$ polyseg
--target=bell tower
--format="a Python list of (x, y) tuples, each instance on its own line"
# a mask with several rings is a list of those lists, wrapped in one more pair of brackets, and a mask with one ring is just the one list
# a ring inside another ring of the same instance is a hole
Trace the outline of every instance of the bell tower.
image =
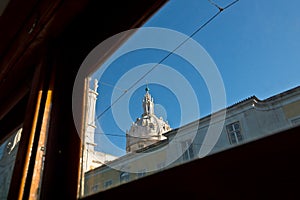
[(96, 145), (94, 141), (94, 136), (96, 128), (95, 122), (95, 118), (96, 104), (98, 93), (97, 94), (98, 83), (97, 79), (94, 79), (93, 88), (89, 88), (88, 94), (87, 107), (86, 127), (85, 144), (87, 149), (94, 150), (94, 148)]
[(143, 109), (144, 111), (143, 116), (149, 115), (153, 115), (154, 113), (154, 103), (153, 99), (150, 94), (149, 92), (150, 88), (149, 90), (148, 85), (145, 90), (146, 92), (146, 93), (143, 100)]
[(88, 82), (87, 102), (86, 105), (86, 114), (85, 133), (84, 142), (83, 163), (83, 171), (85, 172), (89, 170), (93, 164), (92, 155), (95, 154), (95, 148), (96, 144), (94, 141), (94, 137), (96, 128), (95, 121), (96, 102), (98, 94), (97, 92), (98, 84), (98, 83), (97, 79), (94, 79), (93, 86), (92, 88), (90, 85), (91, 80), (89, 77)]
[(95, 150), (96, 145), (95, 140), (96, 122), (95, 124), (96, 118), (96, 105), (98, 94), (97, 90), (98, 88), (98, 80), (94, 78), (93, 83), (90, 78), (88, 81), (86, 108), (85, 121), (85, 135), (83, 143), (84, 143), (83, 152), (82, 164), (82, 168), (83, 172), (86, 172), (90, 170), (98, 167), (109, 161), (113, 160), (117, 158), (117, 156), (116, 156)]

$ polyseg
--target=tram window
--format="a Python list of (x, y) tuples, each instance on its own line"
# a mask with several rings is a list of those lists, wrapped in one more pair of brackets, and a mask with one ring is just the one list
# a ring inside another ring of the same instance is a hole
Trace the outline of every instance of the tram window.
[[(297, 123), (300, 115), (300, 91), (298, 74), (300, 61), (296, 52), (300, 52), (299, 39), (300, 28), (295, 25), (299, 16), (295, 6), (281, 2), (271, 4), (260, 1), (234, 1), (218, 2), (193, 0), (188, 2), (179, 0), (169, 2), (141, 27), (133, 33), (129, 32), (130, 38), (95, 70), (86, 77), (84, 129), (83, 178), (85, 188), (99, 181), (99, 191), (148, 175), (169, 167), (175, 166), (230, 148), (235, 144), (245, 143), (288, 128)], [(284, 14), (288, 10), (294, 10), (291, 15)], [(122, 34), (112, 37), (121, 38)], [(276, 15), (271, 14), (276, 9)], [(82, 195), (92, 194), (88, 192)]]
[(21, 138), (22, 128), (20, 128), (12, 134), (11, 135), (8, 139), (1, 144), (0, 145), (0, 199), (6, 199), (8, 194), (10, 184), (13, 171), (17, 152), (18, 150), (20, 138)]

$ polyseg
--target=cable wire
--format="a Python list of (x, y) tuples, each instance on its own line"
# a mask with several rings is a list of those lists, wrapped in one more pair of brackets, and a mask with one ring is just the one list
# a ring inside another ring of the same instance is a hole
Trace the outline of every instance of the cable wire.
[(104, 114), (109, 110), (110, 110), (112, 106), (113, 106), (130, 90), (143, 79), (150, 73), (158, 66), (163, 62), (170, 56), (178, 49), (190, 39), (206, 26), (213, 20), (222, 12), (232, 6), (240, 0), (236, 0), (229, 4), (223, 8), (220, 7), (212, 1), (208, 0), (212, 5), (216, 6), (219, 10), (219, 12), (218, 12), (210, 18), (202, 25), (191, 34), (190, 33), (189, 37), (182, 41), (175, 49), (170, 52), (163, 58), (157, 63), (149, 70), (136, 81), (126, 90), (114, 101), (113, 101), (111, 105), (107, 107), (104, 111), (97, 116), (96, 119), (97, 120)]

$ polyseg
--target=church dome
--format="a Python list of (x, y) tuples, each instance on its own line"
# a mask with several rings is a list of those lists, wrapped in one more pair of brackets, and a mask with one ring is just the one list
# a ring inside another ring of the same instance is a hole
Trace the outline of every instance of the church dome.
[(126, 142), (126, 148), (127, 152), (132, 152), (144, 147), (148, 146), (158, 141), (166, 139), (162, 134), (171, 130), (169, 124), (162, 119), (162, 117), (158, 118), (154, 112), (154, 101), (149, 92), (149, 88), (146, 86), (146, 93), (143, 99), (143, 113), (141, 117), (136, 119), (136, 120), (131, 126), (130, 130), (126, 134), (127, 141)]

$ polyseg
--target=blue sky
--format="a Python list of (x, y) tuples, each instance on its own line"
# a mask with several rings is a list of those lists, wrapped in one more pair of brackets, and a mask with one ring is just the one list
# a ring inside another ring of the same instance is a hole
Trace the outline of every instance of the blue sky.
[[(300, 5), (300, 1), (296, 0), (285, 1), (281, 0), (264, 1), (260, 0), (240, 0), (236, 4), (224, 11), (216, 18), (193, 37), (203, 47), (213, 60), (219, 70), (225, 86), (227, 106), (253, 95), (263, 99), (299, 85), (300, 63), (300, 13), (298, 9)], [(182, 87), (174, 93), (173, 86), (185, 85), (167, 71), (159, 71), (160, 66), (154, 70), (136, 87), (98, 119), (95, 140), (98, 145), (97, 150), (119, 155), (124, 152), (112, 149), (110, 142), (124, 150), (126, 143), (124, 129), (129, 129), (132, 122), (142, 114), (142, 102), (145, 86), (148, 83), (156, 105), (156, 114), (166, 119), (173, 128), (177, 127), (207, 115), (211, 112), (210, 94), (204, 80), (193, 68), (189, 62), (177, 55), (170, 55), (162, 64), (172, 68), (184, 77), (189, 83), (191, 88)], [(97, 103), (97, 117), (111, 104), (111, 99), (119, 96), (144, 73), (149, 69), (149, 65), (159, 62), (168, 52), (157, 49), (144, 49), (128, 53), (114, 60), (100, 77), (96, 72), (93, 76), (100, 80), (98, 89), (99, 95)], [(171, 0), (152, 17), (144, 26), (149, 27), (159, 27), (171, 29), (189, 35), (208, 20), (212, 16), (218, 12), (217, 8), (205, 0)], [(189, 90), (194, 90), (200, 112), (181, 119), (183, 113), (182, 108), (192, 113), (193, 107), (181, 106), (187, 104), (192, 105), (191, 99), (183, 94)], [(228, 0), (213, 1), (222, 7), (232, 2)], [(157, 80), (164, 80), (166, 84), (159, 84)], [(128, 115), (131, 119), (128, 122)]]

